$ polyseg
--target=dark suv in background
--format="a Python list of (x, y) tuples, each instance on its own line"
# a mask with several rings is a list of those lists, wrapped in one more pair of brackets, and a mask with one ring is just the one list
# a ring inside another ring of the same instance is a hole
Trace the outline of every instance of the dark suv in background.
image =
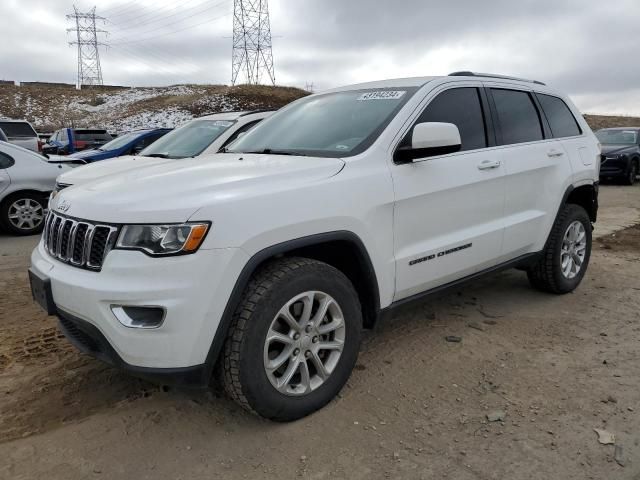
[(633, 185), (640, 170), (640, 128), (636, 127), (632, 128), (613, 128), (601, 129), (595, 133), (602, 146), (602, 150), (600, 176), (601, 179), (620, 179), (629, 185)]
[(52, 134), (48, 141), (43, 147), (43, 153), (58, 155), (67, 155), (79, 151), (98, 148), (114, 139), (105, 129), (80, 129), (66, 128), (58, 130)]

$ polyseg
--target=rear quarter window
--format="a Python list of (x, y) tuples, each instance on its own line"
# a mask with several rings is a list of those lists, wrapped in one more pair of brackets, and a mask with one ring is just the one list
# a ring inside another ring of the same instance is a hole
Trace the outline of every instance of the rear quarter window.
[(0, 152), (0, 169), (5, 169), (9, 168), (15, 164), (15, 162), (13, 158), (9, 155), (3, 152)]
[(37, 134), (29, 124), (25, 122), (0, 122), (0, 127), (3, 131), (7, 137), (37, 137)]
[(546, 117), (554, 137), (559, 138), (582, 135), (582, 131), (579, 126), (575, 118), (569, 108), (563, 100), (557, 97), (543, 94), (536, 94)]

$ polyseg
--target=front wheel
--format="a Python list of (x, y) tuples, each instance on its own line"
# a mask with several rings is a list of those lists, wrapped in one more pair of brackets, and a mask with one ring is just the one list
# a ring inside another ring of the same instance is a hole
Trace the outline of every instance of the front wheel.
[(252, 279), (236, 312), (224, 347), (222, 363), (222, 378), (225, 389), (232, 398), (247, 410), (269, 419), (279, 421), (291, 421), (305, 416), (321, 408), (337, 395), (348, 379), (357, 359), (360, 342), (362, 316), (358, 295), (348, 278), (338, 270), (322, 262), (304, 258), (285, 258), (268, 263)]
[(580, 283), (586, 272), (590, 258), (592, 243), (592, 226), (589, 216), (583, 207), (573, 204), (567, 204), (563, 208), (554, 225), (540, 260), (527, 271), (529, 281), (535, 288), (552, 293), (561, 294), (572, 292)]
[(632, 185), (636, 182), (636, 178), (638, 174), (638, 161), (635, 160), (631, 162), (627, 176), (624, 182), (628, 185)]

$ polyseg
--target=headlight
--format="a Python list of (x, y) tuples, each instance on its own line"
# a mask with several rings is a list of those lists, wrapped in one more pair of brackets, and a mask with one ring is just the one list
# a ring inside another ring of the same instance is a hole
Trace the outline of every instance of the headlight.
[(197, 251), (205, 237), (210, 225), (206, 223), (188, 223), (173, 225), (125, 225), (120, 234), (115, 248), (120, 249), (140, 250), (152, 256), (187, 254)]

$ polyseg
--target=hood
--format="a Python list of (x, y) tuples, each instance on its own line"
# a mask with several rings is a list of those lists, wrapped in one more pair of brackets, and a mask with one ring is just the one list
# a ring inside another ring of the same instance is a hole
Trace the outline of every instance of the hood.
[(70, 155), (69, 156), (69, 157), (78, 158), (85, 158), (92, 155), (96, 154), (101, 152), (94, 149), (87, 149), (89, 150), (85, 150), (78, 152), (76, 152)]
[(606, 155), (613, 154), (619, 154), (630, 153), (636, 150), (637, 147), (634, 145), (624, 145), (608, 144), (606, 145), (601, 145), (601, 152)]
[[(187, 221), (200, 207), (212, 205), (219, 201), (227, 201), (235, 196), (251, 195), (258, 196), (262, 193), (300, 187), (336, 175), (345, 164), (341, 159), (254, 154), (214, 154), (176, 161), (153, 158), (143, 166), (114, 174), (66, 188), (52, 200), (51, 208), (55, 210), (60, 204), (65, 203), (65, 213), (77, 218), (114, 223), (163, 223)], [(66, 174), (59, 177), (59, 181), (64, 183), (72, 175)], [(77, 169), (88, 170), (93, 165)]]
[(72, 172), (59, 176), (57, 182), (72, 185), (83, 184), (109, 175), (116, 174), (143, 166), (156, 165), (168, 162), (175, 161), (171, 160), (149, 157), (124, 156), (102, 162), (93, 163), (76, 169)]
[(69, 157), (79, 159), (84, 159), (101, 158), (116, 154), (116, 151), (109, 152), (96, 150), (97, 149), (89, 149), (83, 150), (69, 155)]

